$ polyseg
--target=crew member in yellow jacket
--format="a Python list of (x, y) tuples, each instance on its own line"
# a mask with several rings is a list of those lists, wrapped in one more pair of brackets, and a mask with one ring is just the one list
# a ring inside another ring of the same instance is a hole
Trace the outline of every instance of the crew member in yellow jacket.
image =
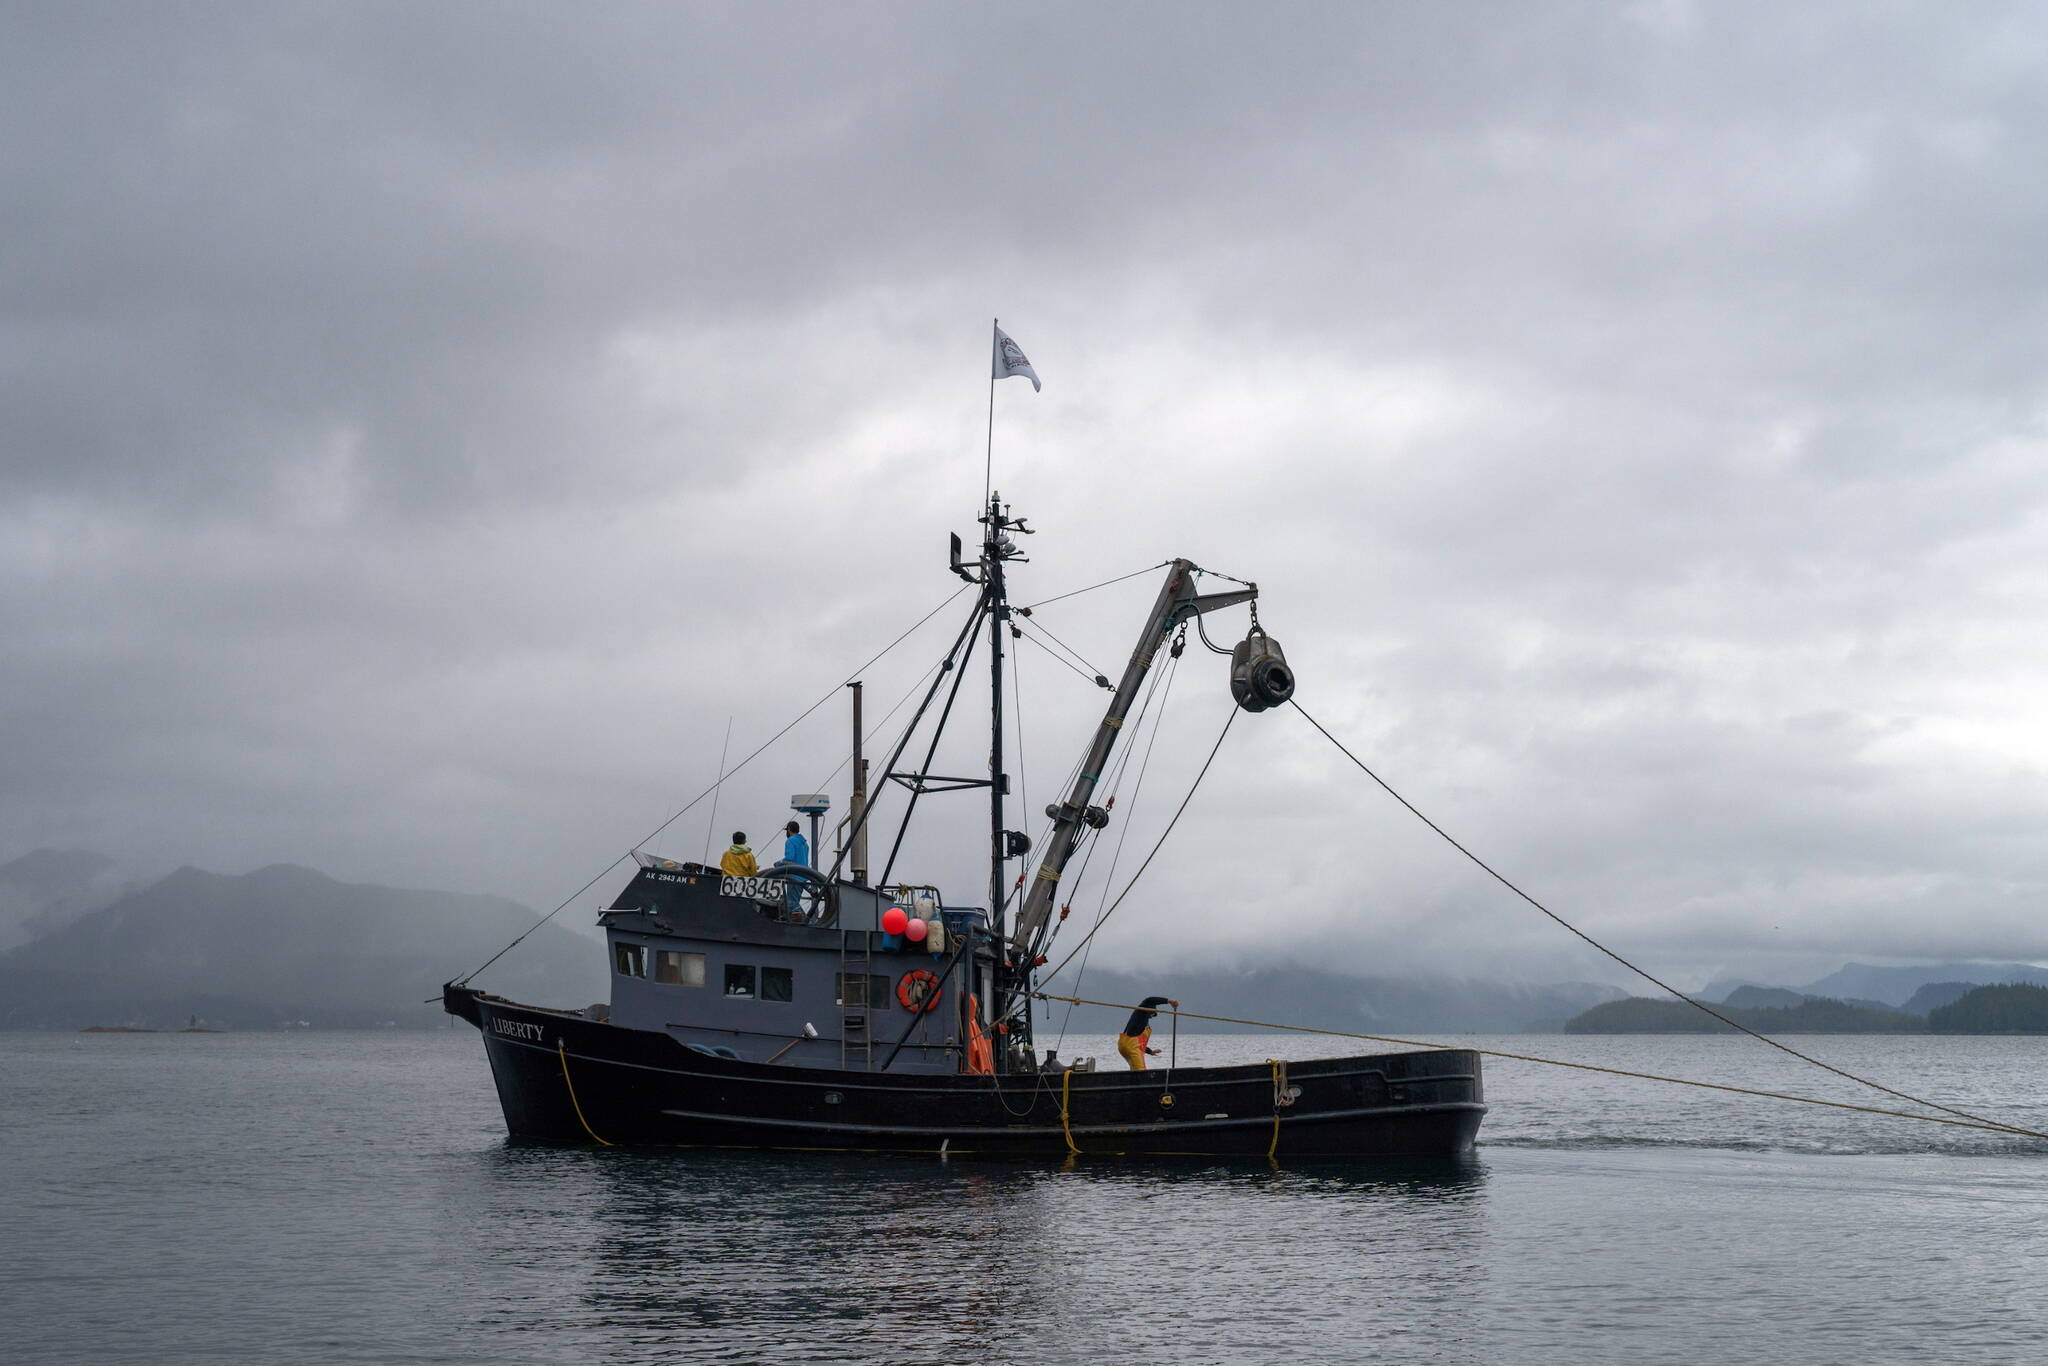
[(1167, 1005), (1179, 1010), (1179, 1001), (1157, 996), (1145, 998), (1134, 1012), (1117, 1041), (1117, 1048), (1132, 1070), (1141, 1071), (1146, 1070), (1145, 1056), (1158, 1056), (1160, 1051), (1149, 1046), (1151, 1023), (1157, 1012), (1154, 1006)]
[(745, 832), (735, 831), (732, 837), (732, 846), (722, 854), (720, 870), (726, 876), (747, 877), (758, 875), (758, 866), (754, 853), (747, 844)]

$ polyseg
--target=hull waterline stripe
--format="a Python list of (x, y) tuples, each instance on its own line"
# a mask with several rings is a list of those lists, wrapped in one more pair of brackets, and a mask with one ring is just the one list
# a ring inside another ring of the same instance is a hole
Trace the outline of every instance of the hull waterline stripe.
[[(722, 1082), (743, 1081), (749, 1084), (824, 1089), (873, 1091), (909, 1097), (953, 1097), (965, 1088), (926, 1086), (906, 1075), (904, 1085), (891, 1086), (844, 1080), (837, 1076), (823, 1077), (739, 1075), (697, 1071), (579, 1053), (578, 1062)], [(1312, 1073), (1317, 1081), (1335, 1081), (1358, 1076), (1378, 1076), (1392, 1084), (1416, 1084), (1441, 1081), (1468, 1081), (1474, 1078), (1470, 1072), (1440, 1072), (1412, 1078), (1391, 1078), (1381, 1067)], [(515, 1048), (546, 1052), (545, 1045), (486, 1031), (485, 1046)], [(1182, 1081), (1181, 1087), (1240, 1087), (1251, 1079), (1239, 1076)], [(1099, 1086), (1092, 1089), (1099, 1095), (1141, 1089), (1137, 1082), (1124, 1087)], [(1478, 1052), (1483, 1050), (1430, 1044), (1421, 1046), (1428, 1051)], [(793, 1071), (823, 1072), (828, 1069), (789, 1069)], [(500, 1007), (494, 1007), (497, 1014), (511, 1014)], [(1195, 1069), (1181, 1069), (1184, 1075)]]
[[(664, 1108), (660, 1114), (673, 1118), (744, 1125), (829, 1132), (845, 1132), (918, 1138), (927, 1143), (943, 1138), (988, 1138), (992, 1133), (1007, 1137), (1043, 1138), (1057, 1132), (1052, 1125), (1022, 1125), (955, 1127), (912, 1127), (802, 1120)], [(1485, 1112), (1487, 1107), (1481, 1102), (1459, 1101), (1354, 1110), (1316, 1112), (1294, 1116), (1296, 1126), (1309, 1126), (1377, 1118), (1398, 1118), (1462, 1112)], [(1262, 1117), (1253, 1116), (1241, 1119), (1087, 1125), (1078, 1126), (1083, 1136), (1140, 1136), (1155, 1133), (1177, 1133), (1252, 1128), (1266, 1123)]]

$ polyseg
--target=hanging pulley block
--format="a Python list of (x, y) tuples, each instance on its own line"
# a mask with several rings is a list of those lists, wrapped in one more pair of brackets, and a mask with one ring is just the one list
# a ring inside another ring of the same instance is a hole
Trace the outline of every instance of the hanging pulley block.
[(1005, 830), (1003, 836), (1006, 856), (1012, 858), (1023, 857), (1032, 849), (1032, 839), (1025, 831)]
[(1291, 698), (1295, 689), (1295, 677), (1278, 642), (1266, 634), (1262, 628), (1254, 627), (1253, 631), (1232, 649), (1231, 688), (1236, 703), (1247, 712), (1258, 712), (1283, 704)]

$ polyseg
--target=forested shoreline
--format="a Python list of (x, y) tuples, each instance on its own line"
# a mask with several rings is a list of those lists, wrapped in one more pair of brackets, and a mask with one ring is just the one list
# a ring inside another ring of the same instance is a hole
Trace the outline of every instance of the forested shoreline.
[[(1729, 1021), (1760, 1033), (2021, 1034), (2048, 1033), (2048, 988), (2027, 984), (2001, 984), (1975, 987), (1952, 1003), (1934, 1008), (1924, 1016), (1904, 1010), (1852, 1003), (1810, 995), (1794, 1005), (1762, 1007), (1713, 1006)], [(1731, 1033), (1734, 1027), (1683, 1001), (1631, 997), (1594, 1006), (1565, 1022), (1564, 1032), (1579, 1034), (1670, 1033)]]

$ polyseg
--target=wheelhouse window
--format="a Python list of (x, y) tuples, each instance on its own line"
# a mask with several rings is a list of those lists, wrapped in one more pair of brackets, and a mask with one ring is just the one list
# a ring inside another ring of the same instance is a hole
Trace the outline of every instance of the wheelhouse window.
[(619, 975), (643, 978), (647, 975), (647, 950), (645, 945), (618, 942), (615, 946), (615, 966)]
[(760, 978), (760, 1000), (776, 1002), (790, 1002), (793, 998), (793, 971), (787, 968), (762, 967)]
[(757, 968), (751, 965), (727, 964), (724, 971), (724, 995), (728, 997), (757, 998)]
[(655, 968), (654, 979), (657, 983), (701, 987), (705, 984), (705, 958), (703, 954), (669, 950), (657, 950), (655, 954)]
[(878, 1008), (885, 1006), (888, 1000), (890, 978), (886, 975), (869, 975), (840, 973), (837, 977), (836, 993), (837, 1003), (843, 1006)]

